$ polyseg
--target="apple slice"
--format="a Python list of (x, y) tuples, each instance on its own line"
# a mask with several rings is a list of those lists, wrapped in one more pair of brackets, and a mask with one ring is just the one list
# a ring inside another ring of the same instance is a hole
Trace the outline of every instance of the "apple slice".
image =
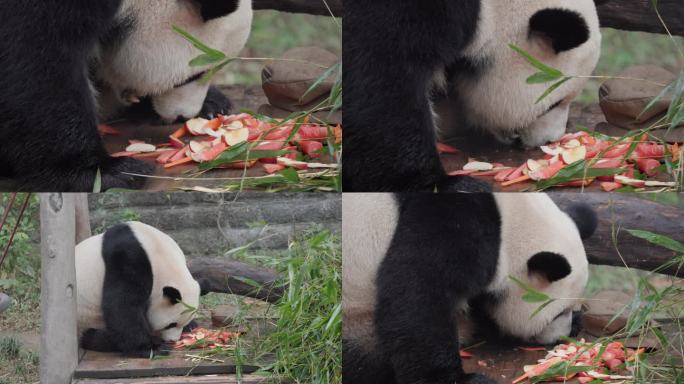
[(575, 139), (572, 139), (563, 144), (563, 147), (566, 149), (572, 149), (580, 147), (582, 145), (579, 140)]
[(151, 152), (155, 152), (157, 147), (151, 144), (147, 144), (142, 142), (136, 142), (132, 144), (131, 144), (126, 148), (126, 152), (144, 153)]
[(226, 144), (231, 147), (236, 145), (247, 141), (249, 137), (249, 128), (242, 128), (228, 131), (224, 134), (224, 139)]
[(193, 135), (203, 135), (204, 133), (204, 128), (207, 124), (209, 121), (205, 119), (201, 118), (193, 118), (195, 119), (191, 119), (186, 122), (186, 126), (189, 132)]
[(189, 143), (189, 147), (191, 151), (192, 152), (198, 154), (212, 147), (212, 144), (209, 142), (204, 141), (204, 142), (194, 140)]
[(531, 172), (536, 172), (540, 170), (543, 166), (538, 161), (531, 159), (529, 159), (526, 164), (527, 166), (527, 170)]
[(614, 178), (615, 182), (625, 185), (633, 186), (634, 187), (638, 188), (642, 188), (646, 187), (646, 182), (642, 180), (634, 179), (626, 176), (620, 175), (616, 175)]
[(471, 163), (466, 164), (463, 168), (464, 171), (472, 171), (477, 172), (490, 171), (494, 169), (494, 168), (493, 164), (484, 162), (474, 161), (469, 162)]
[(262, 164), (263, 169), (264, 167), (265, 172), (269, 174), (273, 174), (281, 171), (285, 169), (286, 168), (284, 165), (280, 164)]
[(564, 150), (564, 148), (559, 146), (556, 146), (548, 145), (546, 146), (542, 146), (541, 149), (545, 154), (552, 156), (560, 155)]
[(587, 148), (581, 145), (572, 149), (568, 149), (561, 154), (562, 159), (565, 164), (569, 165), (574, 163), (585, 159), (587, 154)]
[(290, 167), (301, 170), (305, 170), (308, 169), (308, 163), (300, 161), (294, 160), (284, 157), (278, 157), (277, 159), (277, 163), (286, 167)]

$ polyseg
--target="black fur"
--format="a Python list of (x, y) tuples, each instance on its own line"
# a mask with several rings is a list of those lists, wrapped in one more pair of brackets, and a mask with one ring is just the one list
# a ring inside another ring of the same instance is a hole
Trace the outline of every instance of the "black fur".
[(544, 277), (549, 282), (554, 282), (562, 279), (568, 276), (572, 272), (572, 268), (565, 257), (556, 253), (550, 252), (542, 252), (534, 255), (527, 261), (528, 273), (536, 273)]
[(226, 16), (236, 11), (239, 4), (239, 0), (198, 0), (201, 6), (201, 14), (205, 21)]
[(122, 174), (124, 172), (147, 174), (151, 172), (151, 167), (137, 160), (126, 158), (112, 159), (106, 152), (96, 128), (96, 108), (88, 77), (88, 61), (100, 39), (107, 31), (120, 5), (120, 0), (2, 0), (0, 4), (0, 37), (0, 108), (0, 174), (17, 179), (17, 190), (42, 191), (92, 191), (97, 170), (102, 173), (102, 188), (141, 188), (145, 180)]
[[(442, 194), (415, 194), (401, 196), (399, 219), (393, 240), (377, 274), (377, 308), (383, 308), (375, 313), (375, 326), (378, 337), (378, 356), (368, 356), (348, 353), (357, 349), (351, 343), (346, 343), (344, 382), (349, 384), (382, 383), (388, 384), (421, 383), (429, 384), (495, 383), (480, 375), (465, 375), (459, 355), (458, 333), (455, 315), (457, 302), (480, 295), (495, 274), (500, 242), (500, 217), (492, 195)], [(382, 379), (365, 375), (376, 370), (387, 373)]]
[(344, 70), (345, 91), (344, 98), (345, 151), (343, 177), (345, 191), (432, 191), (436, 188), (447, 191), (488, 191), (489, 187), (486, 183), (467, 177), (447, 177), (435, 147), (435, 129), (430, 108), (430, 97), (433, 75), (461, 59), (460, 54), (474, 36), (480, 11), (480, 0), (434, 0), (429, 2), (410, 0), (346, 0), (343, 30)]
[(149, 298), (152, 292), (153, 278), (151, 266), (146, 253), (128, 225), (122, 224), (111, 228), (103, 235), (102, 254), (105, 266), (105, 277), (103, 285), (102, 308), (106, 329), (88, 329), (81, 338), (81, 346), (85, 349), (103, 352), (119, 352), (125, 356), (140, 357), (148, 357), (159, 346), (160, 341), (152, 336), (152, 331), (147, 319), (147, 312), (149, 305)]
[(180, 292), (176, 288), (167, 286), (163, 288), (163, 296), (167, 298), (170, 302), (170, 303), (174, 305), (179, 303), (182, 301), (182, 297)]
[(590, 30), (584, 18), (576, 12), (565, 9), (545, 9), (536, 13), (530, 20), (530, 33), (540, 33), (550, 38), (553, 47), (556, 53), (564, 52), (578, 47), (590, 39)]
[(215, 86), (211, 86), (205, 99), (202, 110), (200, 112), (199, 116), (208, 119), (212, 119), (220, 114), (225, 115), (229, 114), (232, 108), (232, 105), (228, 97), (224, 94)]
[(598, 225), (598, 219), (596, 211), (589, 205), (582, 203), (573, 203), (563, 209), (574, 221), (578, 229), (582, 239), (587, 239), (594, 233)]

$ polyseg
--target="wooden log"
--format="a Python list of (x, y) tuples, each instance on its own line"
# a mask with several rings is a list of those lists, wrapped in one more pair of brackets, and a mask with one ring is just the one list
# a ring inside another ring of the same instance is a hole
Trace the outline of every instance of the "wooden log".
[[(666, 33), (666, 30), (657, 16), (652, 4), (652, 0), (609, 0), (601, 4), (598, 8), (602, 26), (625, 30), (650, 32), (657, 33)], [(684, 5), (681, 0), (658, 0), (658, 9), (668, 27), (673, 34), (684, 36)]]
[[(195, 279), (199, 282), (203, 293), (214, 292), (236, 294), (255, 298), (269, 302), (275, 302), (283, 296), (283, 288), (275, 285), (279, 277), (277, 272), (271, 269), (256, 266), (232, 260), (213, 258), (193, 258), (188, 261), (188, 268)], [(258, 284), (261, 288), (256, 287), (241, 279), (247, 279)]]
[[(343, 7), (342, 0), (253, 0), (253, 6), (255, 10), (277, 10), (285, 12), (298, 13), (306, 13), (315, 15), (330, 16), (331, 13), (337, 17), (342, 17), (344, 12)], [(328, 7), (325, 6), (327, 2)]]
[[(602, 26), (624, 30), (662, 33), (666, 32), (652, 5), (652, 0), (609, 0), (600, 2), (598, 9)], [(326, 6), (325, 0), (254, 0), (254, 9), (272, 9), (286, 12), (305, 13), (329, 16), (331, 10), (335, 16), (341, 17), (344, 13), (343, 0), (326, 0), (330, 10)], [(658, 8), (666, 24), (673, 34), (684, 36), (684, 9), (680, 0), (659, 0)]]
[(48, 384), (64, 384), (71, 383), (73, 373), (78, 363), (75, 250), (75, 196), (71, 194), (49, 193), (40, 195), (41, 247), (41, 323), (40, 382)]
[[(626, 231), (628, 229), (643, 230), (667, 236), (684, 243), (684, 209), (659, 203), (648, 199), (649, 195), (636, 196), (625, 194), (613, 194), (601, 193), (579, 194), (566, 193), (550, 195), (562, 209), (573, 203), (584, 202), (595, 208), (598, 214), (598, 227), (593, 236), (585, 241), (585, 246), (590, 263), (600, 265), (618, 266), (622, 267), (626, 265), (630, 267), (645, 270), (653, 270), (665, 264), (679, 254), (633, 236)], [(680, 277), (684, 277), (684, 270), (679, 270), (675, 265), (661, 272)]]

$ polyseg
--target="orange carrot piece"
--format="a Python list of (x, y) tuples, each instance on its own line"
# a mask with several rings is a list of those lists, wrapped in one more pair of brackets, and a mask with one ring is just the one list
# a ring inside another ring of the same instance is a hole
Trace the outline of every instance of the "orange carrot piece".
[(183, 159), (169, 163), (164, 165), (165, 168), (170, 168), (185, 164), (193, 162), (193, 159), (189, 157), (188, 157), (183, 158)]
[(526, 181), (530, 180), (530, 177), (526, 175), (520, 177), (519, 178), (508, 181), (501, 184), (504, 187), (510, 186), (516, 184)]
[(186, 125), (184, 124), (183, 126), (173, 133), (173, 134), (169, 136), (176, 139), (179, 139), (187, 135), (188, 135), (189, 132)]

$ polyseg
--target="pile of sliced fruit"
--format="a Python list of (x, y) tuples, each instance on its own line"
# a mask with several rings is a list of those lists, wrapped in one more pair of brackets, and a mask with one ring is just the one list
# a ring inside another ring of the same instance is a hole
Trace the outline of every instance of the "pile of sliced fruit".
[(199, 349), (204, 348), (211, 349), (228, 347), (233, 339), (240, 334), (226, 331), (214, 331), (203, 328), (196, 328), (191, 332), (182, 334), (181, 339), (174, 344), (174, 349), (178, 350), (183, 349)]
[(322, 157), (325, 143), (341, 143), (342, 137), (341, 126), (331, 127), (310, 122), (306, 119), (300, 122), (292, 121), (264, 121), (247, 114), (240, 114), (228, 116), (220, 116), (211, 120), (197, 118), (187, 121), (184, 126), (170, 136), (168, 143), (156, 145), (132, 139), (124, 151), (112, 154), (113, 157), (153, 158), (167, 169), (185, 164), (201, 163), (200, 169), (222, 168), (237, 169), (253, 168), (259, 162), (267, 173), (275, 173), (289, 167), (301, 170), (312, 168), (335, 168), (334, 164), (323, 164), (305, 161)]
[(605, 345), (598, 343), (591, 344), (582, 340), (577, 343), (564, 344), (558, 345), (536, 364), (524, 367), (525, 374), (512, 381), (512, 384), (522, 383), (528, 380), (536, 382), (565, 382), (572, 379), (576, 380), (580, 383), (607, 383), (634, 379), (631, 370), (626, 364), (633, 361), (644, 352), (643, 348), (636, 350), (625, 347), (621, 342), (612, 342)]
[(577, 133), (567, 134), (559, 142), (540, 147), (546, 157), (538, 160), (530, 159), (524, 164), (514, 167), (477, 161), (472, 159), (461, 170), (449, 173), (453, 176), (465, 175), (474, 176), (492, 177), (504, 187), (528, 181), (544, 181), (559, 177), (558, 183), (551, 183), (547, 186), (582, 187), (590, 185), (597, 180), (601, 182), (601, 188), (605, 191), (614, 191), (625, 186), (637, 188), (655, 187), (672, 188), (676, 187), (676, 182), (663, 182), (649, 179), (664, 171), (666, 158), (673, 165), (679, 161), (680, 149), (679, 144), (667, 145), (647, 142), (645, 134), (641, 140), (614, 138), (597, 138), (583, 131)]

